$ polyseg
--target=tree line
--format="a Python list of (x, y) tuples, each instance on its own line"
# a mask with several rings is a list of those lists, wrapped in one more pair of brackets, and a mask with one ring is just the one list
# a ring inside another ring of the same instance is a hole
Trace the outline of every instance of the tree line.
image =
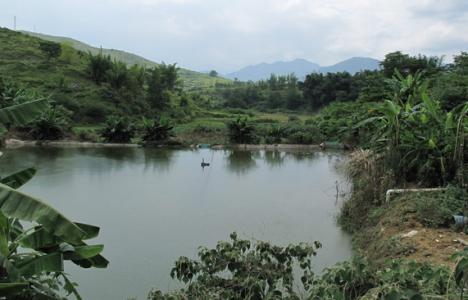
[(444, 64), (442, 58), (422, 55), (412, 56), (398, 51), (387, 54), (382, 62), (380, 70), (364, 70), (353, 75), (347, 72), (329, 73), (312, 73), (307, 75), (302, 82), (293, 74), (285, 76), (277, 76), (273, 74), (269, 79), (256, 82), (243, 82), (235, 81), (231, 84), (218, 84), (210, 96), (222, 107), (241, 108), (256, 108), (262, 110), (282, 109), (295, 110), (317, 110), (334, 101), (363, 101), (370, 102), (383, 100), (393, 91), (389, 81), (396, 71), (404, 76), (415, 73), (420, 70), (424, 79), (427, 79), (430, 92), (437, 100), (441, 101), (446, 108), (450, 109), (461, 103), (468, 101), (468, 53), (463, 52), (456, 56), (452, 64)]

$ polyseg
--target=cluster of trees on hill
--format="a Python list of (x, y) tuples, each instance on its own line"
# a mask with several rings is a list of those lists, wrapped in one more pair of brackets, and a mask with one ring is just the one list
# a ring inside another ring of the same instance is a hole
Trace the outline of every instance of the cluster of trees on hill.
[(110, 55), (86, 53), (72, 49), (68, 45), (45, 41), (39, 43), (39, 48), (50, 64), (59, 64), (64, 62), (73, 65), (80, 65), (81, 74), (94, 83), (90, 85), (93, 91), (92, 97), (88, 97), (79, 100), (75, 97), (69, 98), (70, 86), (70, 82), (60, 82), (53, 93), (52, 98), (69, 110), (74, 112), (71, 121), (83, 123), (99, 123), (104, 121), (111, 115), (144, 116), (150, 116), (155, 113), (165, 112), (176, 118), (185, 116), (189, 111), (190, 95), (183, 91), (182, 84), (178, 74), (179, 68), (174, 64), (160, 64), (153, 67), (146, 67), (138, 65), (129, 66), (124, 62), (112, 59)]
[(236, 81), (232, 84), (217, 85), (211, 96), (216, 99), (225, 107), (243, 108), (254, 107), (261, 110), (278, 109), (301, 110), (315, 110), (335, 101), (380, 101), (387, 97), (393, 90), (388, 82), (397, 71), (404, 76), (414, 73), (420, 69), (424, 78), (428, 79), (430, 92), (448, 108), (453, 107), (468, 100), (468, 82), (467, 71), (468, 54), (463, 52), (456, 56), (453, 63), (444, 65), (441, 58), (420, 55), (412, 56), (399, 52), (388, 53), (381, 63), (381, 69), (376, 71), (362, 71), (352, 75), (346, 72), (332, 73), (314, 73), (307, 75), (303, 81), (299, 81), (293, 74), (288, 76), (278, 76), (272, 75), (268, 80), (256, 82), (240, 82)]
[(106, 84), (111, 87), (111, 92), (118, 98), (124, 98), (128, 101), (134, 102), (138, 100), (143, 100), (143, 104), (149, 106), (149, 108), (160, 111), (165, 109), (171, 101), (171, 93), (180, 91), (178, 77), (178, 69), (175, 64), (161, 64), (151, 68), (147, 68), (137, 65), (129, 67), (124, 63), (120, 61), (112, 60), (110, 56), (101, 54), (95, 55), (89, 54), (87, 69), (88, 75), (96, 84), (101, 85)]

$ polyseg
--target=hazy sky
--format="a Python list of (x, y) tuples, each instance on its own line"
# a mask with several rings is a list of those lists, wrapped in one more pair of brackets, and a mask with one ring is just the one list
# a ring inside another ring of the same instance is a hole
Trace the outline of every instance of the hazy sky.
[(155, 61), (176, 62), (181, 66), (197, 70), (215, 69), (222, 72), (232, 71), (250, 64), (304, 58), (323, 65), (331, 64), (353, 56), (368, 56), (380, 59), (389, 51), (400, 50), (413, 54), (447, 55), (448, 60), (455, 54), (463, 50), (468, 52), (468, 0), (0, 0), (0, 26), (13, 27), (13, 15), (17, 16), (17, 29), (32, 30), (43, 33), (72, 37), (92, 45), (125, 50), (144, 56)]

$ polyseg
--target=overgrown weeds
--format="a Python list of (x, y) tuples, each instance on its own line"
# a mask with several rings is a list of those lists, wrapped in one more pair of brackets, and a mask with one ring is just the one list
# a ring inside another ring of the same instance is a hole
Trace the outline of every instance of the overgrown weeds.
[(381, 155), (376, 154), (371, 150), (364, 150), (360, 149), (351, 153), (345, 167), (345, 172), (351, 184), (352, 188), (351, 198), (344, 203), (339, 218), (339, 222), (345, 230), (352, 232), (360, 228), (369, 222), (369, 219), (366, 217), (372, 208), (382, 205), (386, 190), (393, 187), (395, 183), (395, 175), (391, 170), (387, 170), (383, 163)]

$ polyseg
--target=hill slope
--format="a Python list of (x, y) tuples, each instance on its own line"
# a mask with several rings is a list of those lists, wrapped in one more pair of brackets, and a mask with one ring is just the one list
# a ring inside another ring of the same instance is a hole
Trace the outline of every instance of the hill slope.
[(330, 66), (322, 66), (304, 59), (298, 59), (286, 62), (264, 63), (249, 66), (235, 72), (227, 74), (226, 77), (232, 79), (236, 78), (242, 81), (247, 81), (249, 80), (256, 81), (269, 78), (271, 74), (282, 75), (286, 75), (294, 73), (301, 79), (304, 79), (307, 74), (318, 72), (325, 73), (330, 72), (332, 73), (345, 71), (353, 74), (362, 70), (375, 70), (379, 68), (379, 61), (375, 59), (364, 57), (354, 57)]
[[(179, 76), (183, 81), (185, 89), (196, 89), (214, 86), (217, 82), (226, 83), (230, 81), (228, 79), (220, 77), (212, 77), (206, 74), (201, 73), (182, 68), (179, 71)], [(21, 31), (22, 33), (43, 39), (59, 43), (66, 43), (78, 50), (85, 52), (90, 52), (95, 55), (99, 53), (101, 49), (97, 47), (94, 47), (80, 41), (66, 37), (55, 36), (32, 32), (25, 31)], [(140, 56), (125, 51), (113, 49), (107, 49), (103, 48), (102, 51), (105, 55), (109, 55), (114, 59), (125, 62), (129, 65), (133, 65), (136, 64), (151, 67), (157, 65), (157, 63)]]
[(89, 79), (86, 70), (86, 61), (77, 51), (73, 52), (71, 61), (64, 61), (60, 59), (49, 60), (39, 46), (41, 39), (0, 27), (0, 78), (7, 81), (12, 81), (16, 85), (32, 90), (43, 96), (48, 96), (58, 103), (63, 105), (75, 113), (86, 116), (90, 113), (95, 115), (98, 119), (115, 110), (115, 105), (112, 105), (111, 97), (105, 96), (105, 87), (97, 85)]
[[(71, 117), (75, 123), (85, 124), (89, 123), (93, 124), (102, 123), (109, 115), (124, 115), (132, 118), (151, 117), (157, 112), (151, 106), (144, 88), (138, 90), (113, 86), (108, 82), (103, 82), (99, 84), (92, 80), (88, 72), (88, 60), (86, 54), (71, 47), (66, 48), (58, 58), (49, 58), (41, 47), (44, 40), (30, 35), (0, 27), (0, 79), (11, 93), (10, 98), (19, 91), (25, 91), (28, 95), (37, 94), (33, 98), (45, 96), (57, 104), (62, 105), (67, 109), (72, 112)], [(169, 101), (172, 101), (164, 113), (170, 114), (176, 112), (182, 117), (196, 109), (198, 98), (191, 98), (186, 93), (177, 91), (171, 94)], [(180, 109), (178, 100), (186, 96), (193, 100), (184, 109)], [(200, 80), (198, 74), (195, 79)]]

